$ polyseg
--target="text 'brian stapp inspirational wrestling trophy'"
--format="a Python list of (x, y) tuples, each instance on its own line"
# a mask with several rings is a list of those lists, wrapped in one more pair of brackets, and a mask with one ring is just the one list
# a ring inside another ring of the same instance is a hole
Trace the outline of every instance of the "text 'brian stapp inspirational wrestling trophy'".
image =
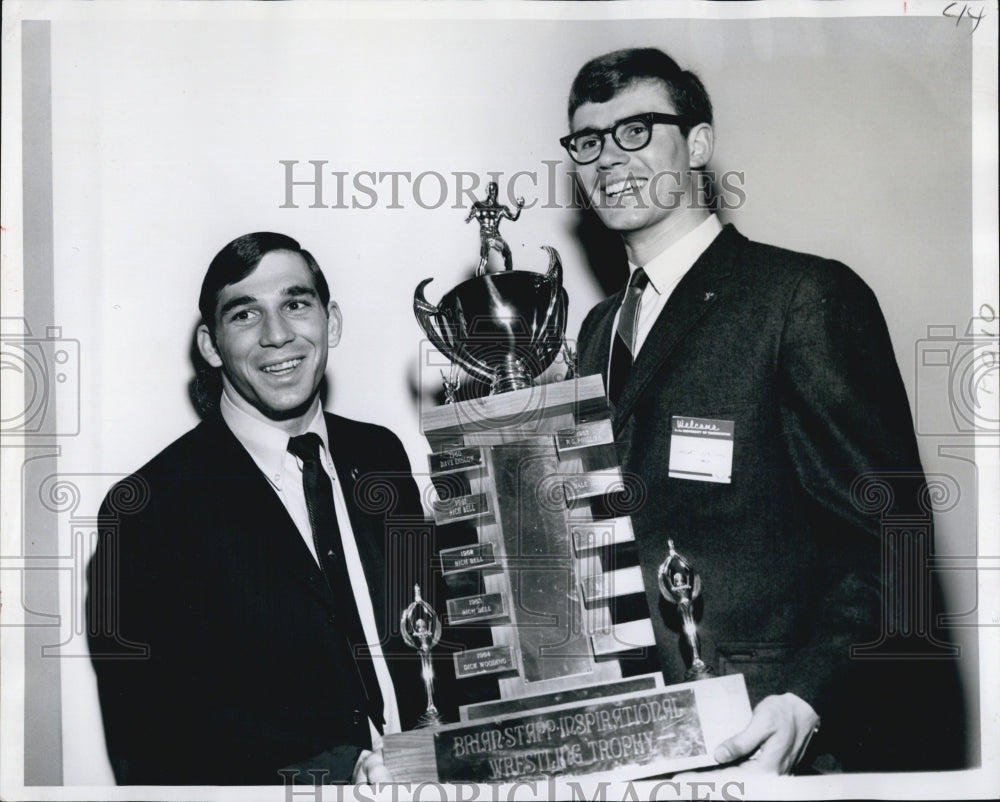
[[(440, 552), (444, 576), (474, 573), (482, 592), (447, 601), (448, 625), (489, 623), (494, 645), (455, 654), (456, 680), (488, 674), (498, 677), (500, 699), (463, 706), (461, 721), (385, 738), (385, 762), (396, 781), (510, 782), (554, 777), (635, 779), (713, 764), (713, 748), (744, 727), (751, 713), (742, 675), (705, 678), (705, 671), (688, 674), (693, 681), (665, 688), (661, 672), (623, 678), (620, 657), (654, 645), (641, 573), (634, 556), (629, 496), (617, 460), (602, 376), (571, 378), (572, 360), (564, 340), (567, 306), (559, 255), (546, 245), (550, 266), (545, 274), (513, 269), (510, 250), (498, 231), (502, 218), (517, 220), (523, 200), (514, 214), (497, 201), (497, 184), (490, 184), (487, 199), (475, 203), (469, 217), (480, 222), (481, 248), (478, 273), (431, 304), (423, 294), (429, 278), (415, 288), (414, 313), (430, 341), (454, 366), (444, 385), (450, 402), (422, 414), (422, 428), (432, 449), (429, 468), (440, 500), (433, 511), (437, 525), (465, 520), (475, 525), (477, 542)], [(700, 578), (670, 546), (663, 596), (679, 608), (696, 660), (698, 653), (691, 603), (700, 591)], [(491, 390), (485, 398), (458, 401), (458, 366)], [(568, 368), (565, 380), (532, 386), (562, 352)], [(502, 269), (487, 271), (491, 250), (502, 255)], [(643, 601), (637, 605), (615, 603), (631, 595)], [(640, 608), (631, 620), (620, 611)]]

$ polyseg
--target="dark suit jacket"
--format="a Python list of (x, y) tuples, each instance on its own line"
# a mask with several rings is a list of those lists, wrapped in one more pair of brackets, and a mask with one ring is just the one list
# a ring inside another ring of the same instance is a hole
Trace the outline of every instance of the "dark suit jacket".
[[(926, 571), (904, 577), (883, 574), (883, 552), (890, 554), (884, 524), (892, 515), (915, 515), (929, 538), (929, 512), (918, 505), (923, 478), (908, 403), (881, 312), (871, 291), (857, 275), (838, 263), (751, 242), (727, 225), (674, 291), (641, 350), (612, 417), (624, 472), (634, 486), (632, 517), (659, 656), (668, 683), (681, 681), (684, 672), (676, 612), (659, 597), (655, 571), (666, 555), (668, 537), (702, 575), (705, 587), (698, 611), (703, 658), (720, 673), (744, 673), (753, 705), (769, 694), (792, 692), (812, 704), (824, 721), (816, 746), (837, 756), (845, 768), (927, 768), (957, 764), (964, 739), (954, 665), (938, 660), (851, 660), (849, 649), (901, 631), (900, 611), (886, 606), (883, 583), (898, 589), (929, 581)], [(731, 484), (668, 478), (671, 416), (720, 419), (735, 422)], [(580, 373), (606, 375), (613, 318), (623, 296), (620, 292), (596, 306), (585, 319), (580, 336)], [(871, 497), (872, 487), (886, 489), (892, 499), (879, 507)], [(904, 649), (921, 651), (927, 638), (905, 638)], [(877, 484), (853, 485), (863, 474), (882, 474)], [(924, 707), (925, 693), (944, 695), (939, 699)]]
[[(274, 490), (216, 412), (110, 491), (100, 511), (98, 547), (89, 567), (88, 623), (109, 752), (118, 782), (133, 784), (249, 784), (282, 782), (277, 769), (324, 752), (329, 781), (348, 780), (360, 745), (368, 741), (368, 724), (343, 677), (350, 667), (338, 662), (336, 609), (318, 567)], [(406, 551), (406, 532), (424, 532), (421, 502), (400, 441), (386, 429), (327, 414), (326, 419), (332, 453), (343, 488), (405, 729), (427, 705), (415, 653), (398, 636), (399, 615), (412, 596), (414, 570), (429, 570), (425, 548), (422, 561)]]

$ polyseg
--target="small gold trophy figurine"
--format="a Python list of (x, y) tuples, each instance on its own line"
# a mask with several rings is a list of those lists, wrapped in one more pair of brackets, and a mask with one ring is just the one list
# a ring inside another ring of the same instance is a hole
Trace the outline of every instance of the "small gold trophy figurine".
[(683, 622), (683, 630), (692, 652), (692, 663), (685, 673), (685, 680), (690, 681), (710, 678), (714, 672), (701, 659), (699, 651), (699, 641), (693, 611), (693, 603), (701, 592), (701, 578), (686, 559), (675, 551), (673, 540), (668, 540), (668, 555), (658, 570), (658, 585), (663, 598), (677, 607)]
[(426, 728), (439, 726), (445, 723), (433, 701), (433, 691), (434, 671), (431, 659), (431, 649), (440, 641), (442, 630), (440, 619), (432, 607), (422, 599), (419, 584), (414, 585), (414, 600), (404, 611), (401, 618), (401, 631), (405, 643), (419, 652), (421, 659), (421, 670), (426, 692), (428, 705), (426, 711), (419, 717), (416, 728)]

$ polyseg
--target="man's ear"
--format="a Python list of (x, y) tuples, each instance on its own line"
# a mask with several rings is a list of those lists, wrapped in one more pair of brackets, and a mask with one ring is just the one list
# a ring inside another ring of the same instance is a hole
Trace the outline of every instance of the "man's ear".
[(327, 309), (328, 315), (328, 348), (333, 348), (338, 344), (341, 337), (343, 320), (341, 312), (337, 303), (331, 300), (328, 305)]
[(199, 351), (203, 359), (213, 368), (218, 368), (222, 366), (222, 361), (219, 355), (208, 327), (203, 323), (198, 326), (196, 337)]
[(695, 169), (704, 168), (712, 156), (714, 149), (714, 131), (711, 125), (707, 123), (702, 123), (692, 128), (688, 135), (689, 161), (690, 168)]

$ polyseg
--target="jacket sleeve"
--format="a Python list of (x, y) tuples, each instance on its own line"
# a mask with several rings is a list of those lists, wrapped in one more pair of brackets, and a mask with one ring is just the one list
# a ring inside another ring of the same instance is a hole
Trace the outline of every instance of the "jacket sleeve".
[[(603, 301), (590, 310), (582, 323), (577, 343), (578, 376), (585, 376), (601, 374), (607, 381), (608, 357), (610, 350), (610, 330), (605, 335), (602, 324), (608, 314), (614, 314), (608, 310), (616, 308), (621, 300), (621, 293)], [(607, 343), (601, 341), (606, 335)], [(610, 326), (610, 320), (605, 324)]]
[[(170, 741), (184, 731), (162, 683), (171, 676), (169, 643), (178, 637), (165, 610), (178, 591), (169, 587), (168, 553), (158, 548), (162, 542), (156, 518), (149, 506), (149, 487), (141, 477), (133, 476), (111, 489), (101, 506), (98, 518), (98, 544), (88, 567), (87, 622), (91, 658), (95, 669), (110, 761), (119, 785), (165, 777), (164, 768), (173, 750)], [(134, 499), (123, 506), (122, 499)]]
[[(899, 544), (908, 541), (887, 536), (887, 521), (909, 521), (917, 526), (911, 537), (924, 539), (925, 555), (932, 551), (931, 513), (908, 402), (883, 315), (871, 290), (849, 268), (828, 261), (802, 275), (787, 311), (777, 363), (782, 430), (800, 485), (808, 499), (822, 567), (823, 601), (810, 641), (798, 654), (791, 691), (812, 704), (831, 730), (842, 730), (854, 744), (879, 740), (871, 746), (883, 752), (896, 750), (899, 769), (914, 759), (915, 741), (909, 744), (900, 724), (913, 716), (906, 699), (916, 691), (910, 682), (937, 684), (943, 698), (942, 707), (962, 708), (956, 700), (954, 666), (900, 657), (908, 653), (915, 657), (929, 645), (912, 615), (930, 617), (930, 606), (935, 594), (929, 570), (911, 541), (905, 546), (909, 559), (901, 560)], [(892, 700), (901, 682), (911, 689)], [(929, 761), (949, 750), (928, 750)], [(882, 725), (887, 727), (880, 737), (874, 733)], [(912, 729), (927, 734), (924, 726)]]

